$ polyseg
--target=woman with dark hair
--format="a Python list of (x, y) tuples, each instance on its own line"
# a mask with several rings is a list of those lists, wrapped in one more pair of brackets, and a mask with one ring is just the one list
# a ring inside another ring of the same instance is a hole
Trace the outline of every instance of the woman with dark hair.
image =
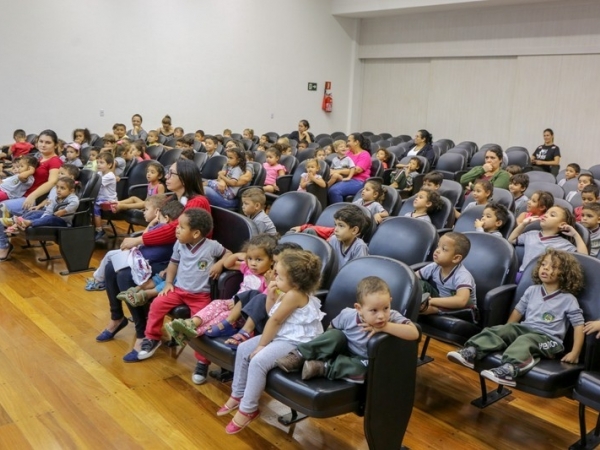
[(145, 142), (147, 138), (147, 133), (142, 127), (142, 122), (143, 120), (141, 114), (134, 114), (132, 117), (132, 129), (127, 131), (127, 136), (133, 141), (140, 139)]
[(430, 169), (432, 166), (435, 158), (435, 154), (432, 146), (433, 138), (432, 134), (426, 130), (422, 129), (417, 132), (414, 138), (414, 142), (415, 146), (405, 155), (408, 156), (422, 156), (426, 158), (429, 162)]
[[(210, 212), (210, 206), (204, 194), (200, 171), (193, 161), (185, 160), (179, 160), (171, 166), (166, 176), (166, 186), (177, 197), (171, 201), (178, 201), (184, 205), (184, 210), (195, 208), (200, 208)], [(99, 342), (111, 341), (117, 333), (127, 325), (128, 321), (124, 314), (122, 302), (116, 297), (119, 293), (135, 286), (130, 267), (115, 272), (113, 265), (109, 262), (106, 267), (105, 278), (106, 290), (111, 312), (111, 319), (105, 330), (95, 338)], [(175, 243), (178, 220), (173, 221), (161, 227), (134, 238), (125, 238), (121, 245), (121, 250), (130, 249), (139, 245), (150, 246), (159, 246)], [(136, 331), (136, 340), (133, 350), (123, 357), (125, 362), (138, 362), (137, 354), (141, 347), (141, 343), (145, 335), (148, 309), (149, 305), (135, 307), (129, 306)], [(169, 261), (149, 261), (153, 274), (158, 273), (166, 268)]]
[(310, 127), (309, 121), (303, 119), (299, 121), (298, 130), (293, 132), (288, 135), (288, 139), (292, 139), (298, 142), (304, 140), (310, 143), (314, 141), (314, 135), (308, 131)]
[(553, 167), (557, 167), (560, 166), (560, 158), (561, 160), (560, 148), (554, 144), (554, 133), (552, 129), (548, 128), (543, 132), (544, 144), (539, 146), (534, 152), (531, 158), (531, 164), (537, 169), (548, 172), (551, 172)]
[(331, 204), (343, 201), (345, 196), (356, 194), (363, 186), (365, 181), (369, 178), (372, 164), (371, 156), (369, 151), (371, 142), (359, 133), (353, 133), (348, 136), (347, 143), (350, 151), (346, 154), (355, 163), (355, 171), (353, 176), (350, 180), (338, 182), (329, 189), (328, 194), (329, 203)]
[(481, 179), (490, 181), (494, 187), (508, 189), (511, 175), (500, 167), (503, 161), (503, 152), (501, 148), (497, 146), (491, 146), (486, 152), (484, 165), (475, 167), (461, 177), (460, 183), (467, 188), (467, 195), (474, 182)]
[[(56, 184), (59, 177), (59, 170), (63, 163), (59, 157), (60, 150), (57, 136), (55, 132), (51, 130), (44, 130), (39, 135), (36, 146), (41, 156), (40, 162), (33, 175), (34, 182), (25, 193), (25, 197), (7, 200), (1, 204), (3, 209), (12, 215), (22, 215), (23, 210), (28, 210), (35, 206), (38, 199), (44, 195), (49, 193)], [(0, 261), (4, 261), (8, 259), (14, 247), (9, 242), (4, 229), (4, 225), (0, 222)]]

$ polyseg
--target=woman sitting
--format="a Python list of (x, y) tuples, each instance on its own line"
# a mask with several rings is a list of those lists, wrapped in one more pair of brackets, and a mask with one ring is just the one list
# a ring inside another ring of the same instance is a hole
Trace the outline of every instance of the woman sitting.
[(497, 146), (494, 146), (489, 148), (486, 152), (484, 165), (475, 167), (461, 177), (460, 183), (467, 188), (465, 194), (467, 196), (476, 180), (488, 180), (496, 188), (508, 189), (511, 174), (500, 168), (503, 160), (503, 153), (501, 148)]
[(428, 160), (430, 169), (432, 167), (435, 159), (435, 155), (432, 144), (433, 135), (426, 130), (422, 129), (417, 132), (414, 138), (414, 142), (415, 146), (405, 155), (410, 157), (415, 156), (420, 156), (424, 157)]
[(348, 138), (347, 143), (350, 151), (346, 155), (355, 163), (355, 169), (354, 174), (350, 180), (339, 181), (329, 189), (328, 194), (329, 203), (331, 204), (344, 201), (344, 197), (350, 195), (355, 195), (363, 186), (365, 182), (370, 176), (372, 160), (368, 149), (370, 149), (370, 141), (359, 133), (352, 133)]

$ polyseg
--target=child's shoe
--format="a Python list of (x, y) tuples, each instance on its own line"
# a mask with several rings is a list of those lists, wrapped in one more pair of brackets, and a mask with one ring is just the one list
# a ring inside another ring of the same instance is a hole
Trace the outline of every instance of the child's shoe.
[(303, 367), (305, 360), (299, 353), (297, 350), (295, 350), (290, 352), (285, 356), (278, 359), (276, 361), (277, 366), (282, 370), (288, 373), (300, 371)]
[(196, 364), (192, 377), (192, 379), (193, 383), (198, 385), (202, 384), (206, 382), (208, 370), (208, 365), (198, 361)]
[(141, 344), (141, 349), (138, 353), (138, 360), (144, 360), (152, 357), (161, 344), (161, 340), (156, 340), (144, 338)]
[(306, 380), (311, 379), (317, 377), (325, 377), (327, 372), (327, 367), (324, 361), (313, 360), (305, 361), (302, 370), (302, 374), (301, 376), (302, 380)]
[(195, 324), (194, 324), (192, 319), (176, 319), (171, 322), (171, 326), (174, 332), (178, 334), (182, 334), (189, 339), (193, 339), (199, 336), (197, 332)]
[(9, 210), (5, 204), (1, 204), (3, 205), (0, 205), (0, 209), (2, 213), (1, 217), (3, 218), (1, 219), (9, 219), (11, 216), (11, 214)]
[(447, 354), (447, 358), (451, 361), (462, 365), (471, 369), (475, 368), (474, 367), (474, 363), (476, 355), (476, 351), (475, 347), (465, 347), (457, 351), (452, 351)]
[(505, 363), (498, 367), (493, 369), (487, 370), (483, 370), (480, 374), (481, 376), (497, 383), (503, 385), (514, 387), (516, 386), (516, 369), (513, 365), (509, 363)]
[(9, 227), (14, 225), (15, 224), (13, 218), (9, 217), (2, 217), (0, 220), (4, 226), (5, 227)]
[(5, 228), (5, 234), (8, 236), (13, 236), (18, 234), (20, 230), (19, 229), (17, 226), (18, 225), (12, 225)]
[(96, 232), (94, 238), (94, 239), (96, 242), (100, 240), (105, 237), (106, 232), (102, 229), (97, 231)]
[(98, 281), (93, 278), (90, 278), (86, 280), (85, 290), (90, 291), (101, 291), (105, 290), (105, 282)]

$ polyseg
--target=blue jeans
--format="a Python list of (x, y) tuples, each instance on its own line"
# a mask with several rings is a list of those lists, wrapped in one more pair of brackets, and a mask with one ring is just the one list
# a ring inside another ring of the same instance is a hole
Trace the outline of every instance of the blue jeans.
[(211, 188), (205, 185), (204, 189), (204, 193), (208, 200), (211, 205), (219, 207), (231, 209), (232, 208), (237, 208), (239, 204), (239, 200), (236, 198), (229, 200), (224, 198), (217, 192)]
[(353, 179), (350, 180), (338, 182), (328, 189), (328, 194), (329, 204), (343, 202), (345, 197), (349, 195), (353, 195), (357, 193), (363, 186), (364, 182)]
[(68, 227), (69, 225), (63, 218), (52, 215), (47, 215), (31, 221), (31, 227)]
[[(24, 196), (22, 198), (7, 200), (1, 203), (14, 215), (23, 215), (22, 207), (25, 200)], [(1, 222), (0, 224), (0, 249), (7, 249), (9, 246), (9, 240), (5, 233), (5, 228)]]

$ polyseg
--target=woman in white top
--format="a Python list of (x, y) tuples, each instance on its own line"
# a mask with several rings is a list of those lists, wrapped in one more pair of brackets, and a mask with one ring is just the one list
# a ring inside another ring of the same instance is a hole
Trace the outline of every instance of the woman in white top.
[(435, 158), (435, 154), (432, 145), (432, 134), (423, 129), (418, 131), (414, 137), (414, 142), (415, 146), (408, 152), (406, 156), (421, 156), (426, 158), (429, 162), (429, 167), (431, 168), (434, 162)]

